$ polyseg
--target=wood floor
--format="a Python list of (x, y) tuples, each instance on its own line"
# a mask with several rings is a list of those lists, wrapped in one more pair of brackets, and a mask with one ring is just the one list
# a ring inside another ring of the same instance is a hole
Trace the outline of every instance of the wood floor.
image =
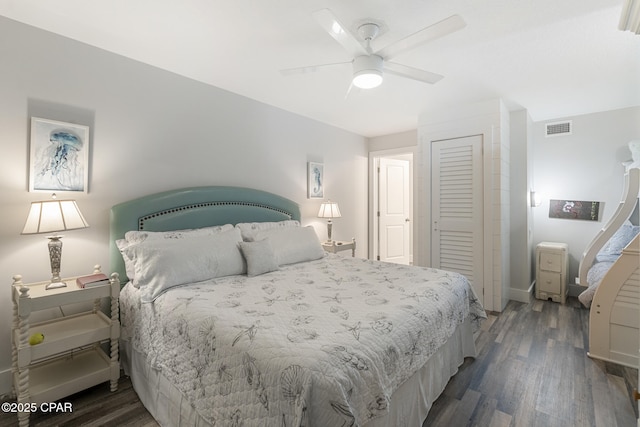
[[(566, 305), (535, 300), (528, 304), (510, 302), (503, 313), (489, 316), (477, 338), (478, 358), (467, 360), (433, 406), (423, 427), (461, 427), (465, 426), (492, 427), (552, 427), (556, 426), (613, 427), (636, 427), (637, 408), (631, 399), (631, 390), (637, 383), (637, 370), (589, 359), (586, 355), (588, 310), (582, 308), (576, 299), (571, 298)], [(110, 393), (107, 383), (61, 400), (73, 404), (73, 413), (55, 415), (39, 413), (31, 415), (31, 426), (88, 426), (141, 427), (158, 425), (140, 403), (127, 377), (121, 377), (117, 393)], [(7, 427), (17, 426), (17, 417), (13, 414), (0, 413), (0, 426)]]
[(590, 359), (585, 353), (588, 346), (588, 311), (574, 298), (570, 298), (566, 305), (546, 301), (534, 300), (528, 304), (509, 302), (504, 312), (489, 317), (476, 341), (479, 357), (474, 360), (468, 359), (449, 383), (443, 393), (434, 404), (423, 427), (435, 426), (548, 427), (562, 426), (601, 427), (636, 427), (637, 407), (631, 398), (633, 386), (637, 387), (638, 377), (637, 370)]

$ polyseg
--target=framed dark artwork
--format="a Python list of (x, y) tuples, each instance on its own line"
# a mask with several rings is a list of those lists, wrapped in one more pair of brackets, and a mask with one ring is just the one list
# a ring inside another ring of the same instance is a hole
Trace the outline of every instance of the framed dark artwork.
[(31, 122), (30, 155), (29, 191), (44, 191), (48, 192), (67, 191), (88, 193), (88, 162), (89, 140), (89, 127), (81, 125), (32, 117)]
[(600, 212), (600, 202), (592, 201), (583, 201), (557, 200), (551, 199), (549, 209), (549, 218), (575, 219), (582, 220), (598, 221)]

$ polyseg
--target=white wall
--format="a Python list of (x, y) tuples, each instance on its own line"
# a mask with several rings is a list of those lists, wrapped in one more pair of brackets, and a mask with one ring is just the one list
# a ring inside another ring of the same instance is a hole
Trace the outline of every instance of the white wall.
[(96, 263), (109, 267), (108, 232), (109, 210), (112, 205), (146, 194), (188, 186), (211, 185), (247, 186), (276, 193), (300, 203), (304, 223), (314, 225), (321, 238), (325, 238), (326, 226), (316, 218), (320, 200), (306, 200), (306, 162), (312, 161), (324, 162), (326, 196), (340, 203), (343, 217), (334, 223), (334, 235), (340, 239), (355, 237), (358, 241), (358, 256), (367, 256), (367, 142), (365, 138), (89, 46), (14, 22), (0, 17), (0, 144), (3, 162), (0, 175), (2, 221), (0, 225), (0, 278), (6, 282), (0, 294), (0, 363), (0, 395), (8, 392), (11, 385), (8, 373), (11, 364), (10, 337), (11, 313), (10, 286), (12, 274), (22, 274), (25, 282), (45, 280), (50, 276), (46, 238), (42, 235), (20, 236), (30, 202), (49, 198), (49, 194), (28, 192), (28, 145), (30, 116), (34, 116), (89, 125), (91, 130), (90, 190), (88, 194), (64, 194), (76, 199), (92, 228), (65, 233), (62, 266), (64, 276), (87, 274)]
[[(533, 126), (533, 170), (535, 190), (543, 194), (543, 202), (541, 206), (533, 209), (534, 231), (533, 244), (543, 241), (568, 242), (570, 255), (569, 282), (574, 284), (581, 255), (587, 245), (614, 212), (622, 194), (623, 177), (624, 169), (620, 162), (632, 159), (627, 146), (628, 141), (640, 138), (640, 106), (624, 109), (558, 119), (552, 121), (573, 120), (573, 134), (564, 136), (545, 138), (545, 122), (536, 122)], [(558, 219), (548, 218), (549, 199), (596, 201), (604, 203), (600, 221)]]

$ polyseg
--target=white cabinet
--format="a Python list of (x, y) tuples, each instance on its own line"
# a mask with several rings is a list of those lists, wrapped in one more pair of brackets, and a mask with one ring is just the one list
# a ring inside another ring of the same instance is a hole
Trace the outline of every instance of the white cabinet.
[[(111, 392), (116, 390), (120, 373), (118, 357), (118, 340), (120, 331), (118, 303), (120, 288), (118, 275), (113, 273), (108, 284), (83, 289), (76, 286), (76, 278), (64, 279), (68, 287), (45, 290), (46, 282), (24, 284), (20, 275), (14, 275), (12, 289), (13, 312), (12, 349), (13, 382), (19, 408), (26, 404), (40, 404), (54, 401), (103, 382), (110, 381)], [(42, 310), (57, 308), (63, 313), (62, 306), (88, 302), (93, 304), (90, 311), (36, 323), (30, 323), (32, 313)], [(29, 426), (29, 412), (18, 412), (19, 426)], [(44, 339), (40, 344), (32, 345), (28, 341), (34, 333), (43, 333)], [(101, 301), (106, 298), (110, 300), (110, 316), (105, 315), (101, 310)], [(108, 354), (100, 347), (102, 342), (109, 342)], [(94, 273), (99, 271), (98, 265)]]
[(546, 300), (550, 299), (556, 302), (565, 303), (568, 290), (567, 281), (568, 283), (568, 246), (566, 243), (542, 242), (536, 246), (536, 298)]

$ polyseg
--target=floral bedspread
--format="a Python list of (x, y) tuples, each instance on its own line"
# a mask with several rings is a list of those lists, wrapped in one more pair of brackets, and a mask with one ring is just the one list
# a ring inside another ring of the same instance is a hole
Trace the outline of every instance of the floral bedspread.
[(122, 339), (131, 341), (133, 348), (145, 355), (149, 364), (163, 373), (185, 396), (202, 416), (216, 426), (299, 426), (304, 425), (341, 426), (359, 425), (386, 413), (391, 393), (427, 361), (468, 316), (476, 328), (486, 314), (467, 280), (459, 274), (435, 269), (397, 265), (329, 254), (320, 260), (286, 266), (277, 271), (255, 277), (231, 276), (173, 288), (151, 303), (140, 303), (138, 290), (128, 284), (120, 294)]

